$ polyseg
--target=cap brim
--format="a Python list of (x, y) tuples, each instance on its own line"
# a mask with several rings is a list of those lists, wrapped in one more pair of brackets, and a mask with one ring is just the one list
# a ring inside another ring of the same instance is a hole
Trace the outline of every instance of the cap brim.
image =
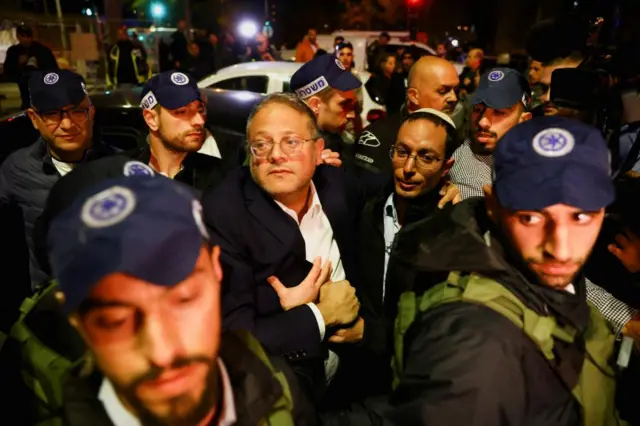
[[(74, 312), (89, 295), (93, 287), (105, 277), (114, 273), (123, 273), (156, 285), (173, 286), (183, 281), (192, 273), (197, 262), (204, 239), (195, 227), (177, 227), (174, 222), (163, 225), (155, 223), (154, 229), (142, 230), (140, 226), (126, 238), (119, 240), (91, 240), (80, 253), (66, 253), (74, 258), (57, 276), (65, 295), (65, 311)], [(172, 230), (168, 232), (162, 232), (161, 229)], [(77, 277), (83, 277), (80, 282)], [(64, 237), (58, 234), (58, 238)]]
[(362, 83), (359, 78), (354, 75), (350, 72), (344, 72), (337, 78), (329, 83), (332, 88), (343, 91), (348, 91), (355, 90), (362, 87)]
[(470, 101), (472, 105), (483, 104), (492, 109), (501, 109), (510, 108), (519, 102), (521, 102), (524, 92), (516, 93), (495, 87), (476, 90), (471, 96)]
[(537, 165), (523, 169), (502, 177), (494, 183), (497, 198), (501, 206), (512, 210), (540, 210), (553, 205), (560, 204), (569, 205), (587, 211), (597, 211), (611, 204), (615, 198), (615, 189), (610, 177), (605, 173), (594, 171), (593, 167), (586, 166), (575, 163), (568, 165), (560, 162), (550, 167), (546, 164), (544, 168)]

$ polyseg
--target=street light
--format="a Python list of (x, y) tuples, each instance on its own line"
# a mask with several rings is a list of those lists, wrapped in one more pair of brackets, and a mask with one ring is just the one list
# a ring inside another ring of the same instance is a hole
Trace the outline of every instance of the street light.
[(249, 20), (245, 20), (240, 23), (238, 27), (238, 31), (241, 36), (248, 39), (252, 39), (257, 35), (258, 31), (258, 25), (254, 22)]
[(165, 17), (166, 13), (166, 7), (161, 3), (153, 3), (151, 6), (151, 13), (152, 17), (156, 20), (159, 20)]

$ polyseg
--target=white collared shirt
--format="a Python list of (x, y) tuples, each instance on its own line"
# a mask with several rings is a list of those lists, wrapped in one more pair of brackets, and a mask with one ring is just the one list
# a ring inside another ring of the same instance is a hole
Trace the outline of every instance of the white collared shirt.
[(206, 133), (206, 137), (203, 144), (198, 153), (206, 155), (217, 158), (222, 159), (221, 153), (213, 135), (207, 129)]
[[(109, 417), (115, 426), (142, 426), (141, 422), (127, 409), (118, 397), (112, 384), (108, 379), (104, 378), (99, 391), (98, 398), (102, 403)], [(220, 416), (220, 420), (217, 426), (231, 426), (236, 423), (237, 417), (232, 387), (228, 373), (221, 359), (219, 357), (217, 361), (222, 383), (222, 390), (221, 407), (217, 407), (222, 410)]]
[(62, 162), (52, 157), (51, 158), (52, 162), (54, 166), (60, 175), (60, 176), (64, 176), (68, 173), (73, 170), (74, 166), (73, 164)]
[(396, 210), (393, 198), (394, 194), (392, 193), (388, 198), (384, 207), (383, 214), (383, 221), (384, 235), (385, 249), (384, 272), (383, 277), (382, 300), (384, 301), (386, 290), (386, 278), (391, 250), (396, 236), (401, 228), (397, 216), (397, 210)]
[[(298, 225), (305, 243), (306, 261), (313, 262), (316, 257), (321, 257), (323, 265), (327, 260), (331, 261), (332, 268), (331, 281), (339, 281), (347, 279), (342, 263), (340, 252), (337, 243), (334, 238), (330, 222), (323, 210), (314, 184), (311, 181), (311, 205), (300, 221), (296, 212), (276, 200), (276, 204), (287, 214), (295, 220)], [(329, 357), (325, 362), (325, 371), (329, 382), (337, 372), (338, 360), (337, 355), (329, 350)], [(307, 304), (312, 311), (318, 324), (321, 340), (325, 340), (326, 326), (322, 315), (314, 303)]]

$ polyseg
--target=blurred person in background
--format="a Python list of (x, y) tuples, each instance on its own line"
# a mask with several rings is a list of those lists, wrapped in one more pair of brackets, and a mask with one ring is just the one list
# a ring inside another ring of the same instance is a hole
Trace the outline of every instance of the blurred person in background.
[[(379, 57), (379, 61), (371, 77), (366, 84), (366, 88), (369, 93), (375, 102), (385, 105), (389, 112), (389, 105), (387, 105), (390, 96), (391, 83), (395, 73), (397, 59), (394, 53), (388, 52), (383, 52)], [(398, 108), (394, 112), (400, 109)]]
[(16, 36), (19, 43), (8, 48), (3, 66), (3, 78), (11, 82), (17, 83), (19, 87), (22, 103), (21, 108), (25, 109), (29, 107), (29, 101), (28, 80), (31, 71), (40, 70), (54, 70), (59, 68), (55, 57), (50, 49), (34, 39), (33, 31), (29, 26), (22, 24), (16, 28)]
[(475, 91), (479, 84), (481, 75), (480, 70), (484, 56), (484, 52), (480, 49), (475, 48), (469, 51), (465, 67), (460, 75), (460, 95), (469, 95)]
[(117, 34), (118, 40), (116, 44), (112, 46), (109, 52), (109, 57), (107, 77), (107, 85), (111, 87), (119, 87), (137, 85), (141, 85), (151, 77), (151, 70), (147, 62), (147, 54), (145, 50), (139, 42), (134, 43), (128, 35), (126, 27), (120, 27)]
[(258, 33), (255, 38), (255, 43), (246, 47), (246, 55), (242, 58), (242, 62), (248, 62), (265, 61), (269, 62), (274, 61), (281, 61), (282, 59), (280, 53), (269, 42), (269, 38), (263, 33)]
[[(347, 142), (353, 144), (356, 138), (362, 131), (362, 121), (361, 114), (363, 106), (363, 98), (362, 87), (355, 89), (357, 101), (355, 115), (352, 120), (348, 120), (345, 131), (343, 134), (343, 138)], [(349, 71), (354, 75), (359, 78), (359, 73), (356, 68), (355, 65), (352, 43), (348, 42), (343, 42), (336, 46), (336, 55), (347, 71)]]
[(307, 32), (302, 41), (298, 45), (296, 49), (296, 62), (306, 63), (312, 60), (315, 56), (319, 48), (317, 41), (317, 30), (311, 27)]

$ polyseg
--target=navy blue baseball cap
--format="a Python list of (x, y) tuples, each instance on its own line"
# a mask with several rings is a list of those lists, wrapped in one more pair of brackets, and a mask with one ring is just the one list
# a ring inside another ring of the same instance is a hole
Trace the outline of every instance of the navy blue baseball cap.
[(28, 86), (31, 106), (38, 111), (48, 111), (59, 110), (68, 105), (77, 105), (81, 103), (87, 95), (87, 91), (84, 80), (80, 75), (68, 70), (56, 70), (52, 71), (34, 71), (29, 74)]
[(202, 217), (202, 208), (199, 202), (188, 188), (160, 175), (137, 174), (132, 176), (109, 179), (95, 185), (76, 199), (72, 205), (53, 219), (48, 234), (48, 251), (53, 274), (65, 296), (65, 311), (74, 312), (101, 279), (113, 273), (123, 273), (157, 285), (170, 286), (178, 284), (191, 274), (195, 266), (203, 244), (208, 238)]
[(614, 201), (615, 191), (610, 175), (609, 154), (606, 143), (599, 130), (572, 119), (560, 117), (538, 117), (517, 125), (507, 132), (497, 145), (493, 155), (495, 192), (501, 206), (514, 210), (540, 210), (556, 204), (565, 204), (588, 211), (597, 211)]
[(201, 100), (201, 95), (195, 79), (191, 75), (172, 70), (155, 75), (146, 82), (141, 93), (141, 107), (144, 109), (152, 109), (158, 104), (167, 109), (171, 110), (183, 107), (196, 100)]
[(528, 81), (518, 71), (508, 68), (495, 68), (488, 71), (482, 76), (478, 87), (471, 96), (470, 101), (472, 105), (483, 104), (490, 108), (497, 109), (509, 108), (520, 102), (528, 109), (531, 103), (531, 91)]
[(294, 73), (291, 79), (290, 84), (291, 89), (296, 93), (299, 98), (306, 99), (317, 94), (323, 90), (330, 87), (342, 91), (348, 91), (360, 88), (362, 85), (361, 81), (344, 67), (344, 65), (333, 55), (328, 54), (320, 56), (305, 64)]

